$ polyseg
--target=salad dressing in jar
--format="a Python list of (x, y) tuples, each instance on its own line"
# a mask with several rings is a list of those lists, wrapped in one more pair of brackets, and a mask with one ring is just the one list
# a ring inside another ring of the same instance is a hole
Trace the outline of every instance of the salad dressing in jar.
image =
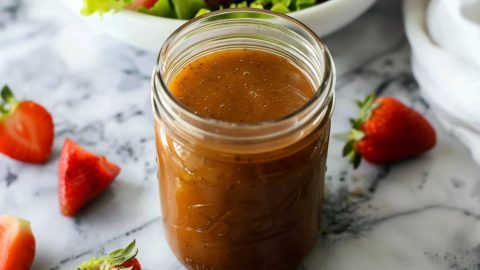
[(152, 78), (156, 141), (159, 167), (158, 175), (164, 224), (169, 245), (179, 260), (189, 269), (249, 269), (294, 269), (315, 243), (320, 231), (320, 219), (331, 117), (334, 100), (335, 71), (331, 57), (325, 45), (305, 26), (289, 17), (265, 11), (239, 9), (214, 12), (189, 22), (172, 35), (162, 49)]

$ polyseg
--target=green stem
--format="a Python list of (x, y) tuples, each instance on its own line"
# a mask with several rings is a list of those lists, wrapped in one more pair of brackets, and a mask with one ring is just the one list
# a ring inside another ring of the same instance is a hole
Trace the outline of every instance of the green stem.
[(363, 131), (355, 129), (352, 129), (352, 130), (350, 134), (352, 139), (356, 140), (354, 141), (358, 141), (361, 140), (364, 136), (365, 138), (365, 133)]
[(340, 133), (334, 134), (334, 138), (340, 139), (347, 140), (350, 138), (351, 132), (342, 132), (344, 133)]

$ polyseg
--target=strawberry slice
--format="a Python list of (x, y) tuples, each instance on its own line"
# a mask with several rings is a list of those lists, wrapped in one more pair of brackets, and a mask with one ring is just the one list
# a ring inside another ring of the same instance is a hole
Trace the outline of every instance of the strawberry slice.
[(8, 86), (4, 86), (0, 93), (3, 100), (0, 104), (0, 152), (12, 158), (23, 162), (40, 164), (46, 162), (51, 154), (54, 136), (54, 128), (52, 116), (44, 107), (32, 101), (21, 101), (16, 100), (12, 92)]
[(127, 247), (123, 249), (119, 249), (113, 252), (106, 256), (97, 258), (93, 258), (88, 261), (81, 264), (74, 269), (76, 270), (97, 270), (101, 269), (118, 270), (140, 270), (142, 269), (138, 259), (134, 258), (138, 255), (138, 251), (135, 240), (127, 246)]
[(11, 216), (0, 216), (0, 270), (27, 270), (31, 267), (35, 254), (35, 240), (28, 221)]
[(68, 216), (75, 216), (81, 208), (100, 195), (108, 188), (120, 171), (120, 167), (115, 164), (108, 161), (104, 155), (100, 157), (81, 148), (70, 139), (66, 139), (61, 154), (59, 164), (59, 194), (60, 208), (63, 215)]

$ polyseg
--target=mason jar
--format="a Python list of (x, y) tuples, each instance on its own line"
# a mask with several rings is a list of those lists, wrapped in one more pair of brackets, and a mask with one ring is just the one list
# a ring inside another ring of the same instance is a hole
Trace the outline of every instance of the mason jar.
[[(320, 216), (322, 204), (331, 118), (334, 102), (335, 68), (329, 51), (314, 33), (301, 23), (287, 16), (267, 11), (247, 9), (228, 9), (210, 13), (186, 23), (169, 38), (161, 49), (152, 78), (152, 101), (155, 118), (155, 131), (159, 170), (158, 177), (165, 232), (169, 245), (178, 259), (189, 269), (294, 269), (314, 245), (320, 231)], [(202, 117), (193, 113), (183, 106), (169, 90), (169, 84), (182, 67), (201, 56), (215, 52), (234, 49), (247, 49), (267, 51), (285, 58), (302, 70), (315, 90), (314, 96), (300, 109), (280, 119), (257, 123), (234, 123)]]

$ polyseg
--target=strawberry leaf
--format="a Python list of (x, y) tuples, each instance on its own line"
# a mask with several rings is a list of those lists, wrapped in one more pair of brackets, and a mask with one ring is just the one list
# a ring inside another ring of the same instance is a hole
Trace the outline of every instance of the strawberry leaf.
[(77, 270), (131, 270), (133, 267), (126, 267), (120, 266), (128, 262), (136, 257), (138, 253), (138, 250), (136, 246), (136, 242), (134, 239), (127, 247), (123, 249), (118, 249), (112, 252), (106, 256), (97, 258), (93, 258), (81, 264), (74, 269)]
[(350, 139), (354, 141), (355, 142), (361, 140), (365, 135), (366, 134), (362, 131), (357, 129), (353, 129), (350, 133)]
[(352, 129), (347, 133), (347, 136), (343, 136), (347, 141), (347, 142), (342, 151), (342, 155), (350, 160), (355, 169), (360, 165), (362, 157), (360, 153), (355, 149), (357, 142), (361, 140), (365, 137), (365, 133), (362, 130), (362, 126), (372, 117), (372, 112), (380, 106), (379, 104), (375, 103), (377, 97), (375, 93), (372, 93), (363, 100), (358, 100), (354, 102), (360, 109), (357, 119), (349, 119), (350, 124), (352, 125)]
[(129, 244), (125, 249), (119, 249), (114, 251), (107, 256), (110, 257), (110, 263), (114, 265), (120, 265), (127, 262), (132, 259), (136, 257), (138, 253), (138, 249), (136, 247), (136, 242), (135, 240)]
[(13, 92), (11, 90), (8, 85), (5, 85), (0, 92), (0, 95), (3, 100), (2, 102), (0, 99), (0, 121), (7, 117), (8, 117), (8, 115), (14, 111), (19, 102), (18, 102), (14, 96)]
[(358, 168), (359, 164), (360, 165), (362, 158), (360, 153), (356, 151), (354, 151), (354, 154), (352, 159), (351, 160), (354, 167), (354, 169)]
[(13, 93), (7, 84), (2, 89), (0, 93), (1, 96), (4, 101), (12, 106), (18, 102), (15, 98)]
[(364, 107), (364, 105), (363, 101), (359, 100), (357, 100), (356, 99), (355, 104), (360, 108)]
[(353, 150), (354, 152), (354, 147), (355, 141), (353, 140), (349, 140), (345, 145), (342, 152), (342, 156), (345, 157), (349, 155)]

